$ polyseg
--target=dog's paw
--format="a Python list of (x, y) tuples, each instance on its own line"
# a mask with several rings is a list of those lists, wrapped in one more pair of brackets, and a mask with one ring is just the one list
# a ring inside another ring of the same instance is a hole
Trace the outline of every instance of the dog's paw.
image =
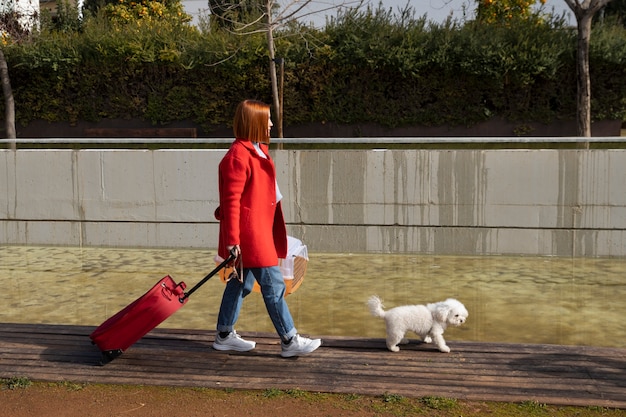
[(442, 346), (440, 346), (439, 349), (441, 352), (448, 353), (450, 352), (450, 348), (446, 345)]
[(423, 338), (423, 342), (426, 343), (430, 343), (432, 342), (432, 338), (429, 336), (427, 336)]
[(397, 352), (401, 349), (396, 345), (394, 346), (388, 346), (388, 349), (393, 352)]

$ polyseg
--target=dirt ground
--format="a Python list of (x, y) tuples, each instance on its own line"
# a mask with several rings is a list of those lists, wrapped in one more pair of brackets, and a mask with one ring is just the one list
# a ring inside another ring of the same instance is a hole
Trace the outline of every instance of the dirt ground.
[(608, 416), (626, 416), (626, 411), (596, 407), (558, 407), (530, 402), (518, 404), (461, 401), (435, 397), (412, 399), (387, 394), (376, 397), (342, 394), (311, 393), (297, 390), (282, 390), (251, 391), (141, 386), (101, 385), (85, 385), (69, 383), (22, 383), (18, 386), (9, 386), (5, 380), (0, 393), (0, 416), (13, 417), (170, 417), (224, 417), (247, 416), (270, 417), (314, 416), (319, 417), (370, 417), (434, 416), (438, 417), (507, 416), (576, 416), (585, 417)]

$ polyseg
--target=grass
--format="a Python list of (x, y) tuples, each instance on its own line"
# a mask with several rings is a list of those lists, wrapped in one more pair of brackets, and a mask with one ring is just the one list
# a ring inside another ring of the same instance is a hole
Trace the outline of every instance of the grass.
[(415, 416), (459, 417), (475, 417), (487, 415), (502, 417), (552, 416), (559, 417), (601, 417), (626, 416), (626, 410), (613, 409), (595, 406), (587, 407), (561, 406), (554, 406), (541, 403), (531, 400), (519, 403), (513, 403), (466, 401), (443, 397), (431, 396), (416, 398), (410, 398), (392, 393), (386, 393), (375, 397), (356, 394), (339, 394), (317, 393), (295, 389), (283, 390), (276, 388), (270, 388), (261, 392), (251, 391), (229, 391), (230, 395), (239, 397), (260, 396), (268, 400), (292, 399), (309, 403), (321, 403), (332, 404), (336, 409), (362, 413), (366, 415), (404, 417)]
[(23, 377), (13, 377), (6, 379), (0, 379), (0, 386), (4, 389), (11, 389), (9, 390), (22, 389), (27, 388), (32, 385), (32, 381), (30, 379)]
[(0, 380), (0, 389), (21, 390), (61, 389), (67, 392), (74, 392), (89, 396), (100, 397), (114, 393), (123, 393), (130, 390), (141, 391), (145, 396), (187, 398), (200, 397), (201, 401), (226, 399), (231, 403), (253, 403), (266, 410), (276, 409), (287, 403), (296, 408), (300, 404), (315, 405), (326, 410), (335, 410), (331, 415), (339, 415), (348, 410), (352, 415), (386, 417), (424, 417), (476, 417), (480, 416), (519, 417), (548, 416), (553, 417), (611, 417), (626, 416), (626, 410), (614, 409), (596, 406), (582, 407), (549, 405), (530, 400), (519, 403), (511, 403), (480, 401), (469, 401), (437, 396), (411, 398), (391, 393), (385, 393), (379, 396), (371, 396), (355, 394), (335, 394), (311, 392), (294, 388), (286, 390), (271, 388), (261, 391), (226, 389), (143, 386), (92, 384), (80, 384), (67, 381), (50, 383), (34, 382), (24, 377), (14, 377)]

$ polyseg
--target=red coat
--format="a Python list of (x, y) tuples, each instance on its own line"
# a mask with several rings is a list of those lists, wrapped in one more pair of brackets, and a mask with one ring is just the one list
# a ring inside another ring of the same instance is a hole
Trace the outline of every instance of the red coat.
[(218, 254), (224, 259), (228, 257), (227, 246), (240, 245), (244, 267), (266, 267), (278, 265), (278, 258), (285, 258), (287, 254), (287, 233), (280, 202), (276, 203), (276, 176), (274, 164), (268, 153), (267, 145), (261, 144), (261, 148), (268, 158), (261, 158), (249, 140), (236, 139), (219, 164), (219, 183), (220, 205), (214, 214), (220, 222)]

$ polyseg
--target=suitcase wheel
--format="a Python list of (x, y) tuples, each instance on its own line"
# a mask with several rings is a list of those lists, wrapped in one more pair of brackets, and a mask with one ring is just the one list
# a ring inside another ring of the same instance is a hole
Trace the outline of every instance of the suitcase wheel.
[(117, 350), (113, 350), (101, 351), (102, 355), (100, 363), (103, 366), (120, 356), (123, 352), (121, 349), (115, 349)]

